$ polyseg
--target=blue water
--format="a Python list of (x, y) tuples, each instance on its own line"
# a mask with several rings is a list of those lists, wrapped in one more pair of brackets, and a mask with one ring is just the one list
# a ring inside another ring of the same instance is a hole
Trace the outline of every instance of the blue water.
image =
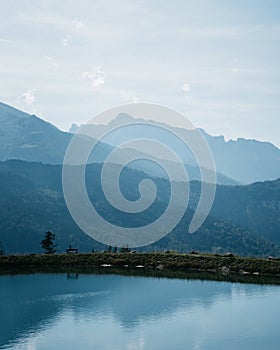
[(112, 350), (142, 350), (219, 349), (223, 350), (227, 349), (262, 349), (280, 349), (280, 287), (276, 286), (243, 284), (209, 281), (138, 277), (126, 277), (114, 275), (98, 275), (34, 274), (32, 275), (0, 276), (0, 349), (31, 350), (66, 350), (76, 349), (85, 350), (89, 349)]

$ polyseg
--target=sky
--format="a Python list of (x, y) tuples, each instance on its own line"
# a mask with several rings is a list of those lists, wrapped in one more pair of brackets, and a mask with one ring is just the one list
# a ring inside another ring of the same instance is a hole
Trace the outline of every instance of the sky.
[(276, 0), (175, 0), (171, 1), (157, 0), (59, 0), (0, 0), (0, 101), (40, 117), (67, 131), (72, 123), (83, 123), (104, 110), (122, 104), (140, 102), (154, 103), (170, 107), (183, 114), (196, 126), (204, 129), (212, 135), (224, 135), (227, 140), (242, 137), (269, 141), (280, 147), (280, 1)]

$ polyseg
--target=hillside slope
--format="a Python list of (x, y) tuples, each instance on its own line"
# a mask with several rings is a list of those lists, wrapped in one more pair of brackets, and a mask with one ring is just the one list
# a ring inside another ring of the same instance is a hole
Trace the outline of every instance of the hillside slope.
[[(61, 167), (20, 161), (8, 161), (0, 163), (0, 239), (7, 253), (28, 253), (41, 251), (40, 242), (45, 231), (50, 230), (55, 233), (59, 251), (63, 253), (70, 243), (84, 252), (94, 249), (104, 249), (104, 247), (83, 233), (73, 221), (68, 211), (63, 198), (61, 180)], [(193, 213), (191, 209), (186, 211), (185, 215), (177, 227), (167, 236), (161, 240), (142, 249), (147, 251), (156, 250), (175, 249), (181, 252), (195, 250), (211, 252), (232, 252), (239, 255), (265, 256), (274, 255), (280, 255), (280, 251), (278, 247), (266, 239), (256, 235), (237, 225), (221, 219), (209, 217), (197, 232), (191, 235), (186, 232)], [(158, 197), (150, 209), (142, 214), (136, 215), (121, 213), (110, 206), (105, 199), (98, 180), (100, 176), (101, 166), (95, 164), (88, 166), (88, 177), (92, 186), (88, 189), (93, 204), (100, 212), (112, 222), (127, 227), (141, 226), (156, 219), (166, 209), (168, 193), (168, 186), (165, 180), (155, 179), (158, 189)], [(121, 179), (121, 187), (124, 191), (125, 196), (133, 200), (137, 197), (135, 189), (139, 183), (147, 175), (127, 168)]]

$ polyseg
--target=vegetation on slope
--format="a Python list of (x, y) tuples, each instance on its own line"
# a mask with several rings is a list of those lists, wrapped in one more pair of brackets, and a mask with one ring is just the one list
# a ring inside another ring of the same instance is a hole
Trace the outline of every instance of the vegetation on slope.
[[(61, 179), (61, 167), (18, 161), (9, 161), (0, 164), (0, 238), (6, 253), (41, 253), (40, 243), (45, 232), (51, 230), (56, 236), (57, 251), (63, 253), (70, 243), (81, 252), (88, 252), (93, 249), (102, 251), (106, 248), (83, 233), (77, 226), (69, 214), (63, 198)], [(225, 253), (229, 251), (235, 254), (246, 256), (280, 256), (280, 248), (263, 237), (253, 234), (240, 226), (226, 221), (222, 219), (208, 218), (200, 229), (193, 235), (188, 234), (188, 226), (194, 212), (189, 208), (177, 227), (167, 236), (161, 240), (143, 249), (147, 251), (162, 251), (166, 249), (187, 252), (194, 250), (209, 252)], [(158, 190), (158, 196), (153, 205), (146, 211), (138, 215), (123, 213), (110, 206), (105, 198), (100, 185), (100, 177), (101, 165), (94, 164), (87, 167), (87, 180), (91, 185), (88, 191), (93, 204), (100, 213), (110, 221), (119, 225), (127, 227), (142, 226), (153, 221), (163, 213), (168, 203), (168, 196), (170, 188), (167, 182), (161, 179), (155, 179)], [(135, 200), (139, 197), (138, 184), (147, 175), (126, 168), (121, 177), (121, 188), (128, 199)]]
[(90, 254), (69, 254), (51, 255), (47, 254), (37, 255), (13, 255), (0, 257), (0, 271), (4, 271), (8, 269), (13, 269), (38, 268), (42, 271), (46, 271), (50, 268), (58, 269), (64, 267), (69, 269), (74, 268), (90, 269), (101, 268), (142, 269), (163, 271), (167, 270), (186, 271), (199, 271), (220, 273), (226, 275), (233, 273), (243, 275), (249, 274), (258, 275), (269, 275), (280, 276), (280, 260), (276, 260), (249, 258), (234, 256), (232, 254), (224, 255), (216, 255), (197, 253), (189, 254), (167, 253), (94, 253)]

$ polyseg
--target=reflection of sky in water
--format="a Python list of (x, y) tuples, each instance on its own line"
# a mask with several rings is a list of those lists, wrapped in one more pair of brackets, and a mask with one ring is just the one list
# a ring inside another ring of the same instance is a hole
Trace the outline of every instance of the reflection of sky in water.
[(109, 275), (79, 275), (79, 279), (66, 279), (65, 275), (59, 274), (39, 275), (4, 276), (0, 277), (0, 309), (1, 315), (0, 348), (20, 350), (75, 349), (125, 350), (158, 349), (174, 350), (188, 349), (279, 349), (279, 327), (277, 323), (280, 303), (280, 288), (272, 286), (246, 285), (207, 281), (128, 277)]

